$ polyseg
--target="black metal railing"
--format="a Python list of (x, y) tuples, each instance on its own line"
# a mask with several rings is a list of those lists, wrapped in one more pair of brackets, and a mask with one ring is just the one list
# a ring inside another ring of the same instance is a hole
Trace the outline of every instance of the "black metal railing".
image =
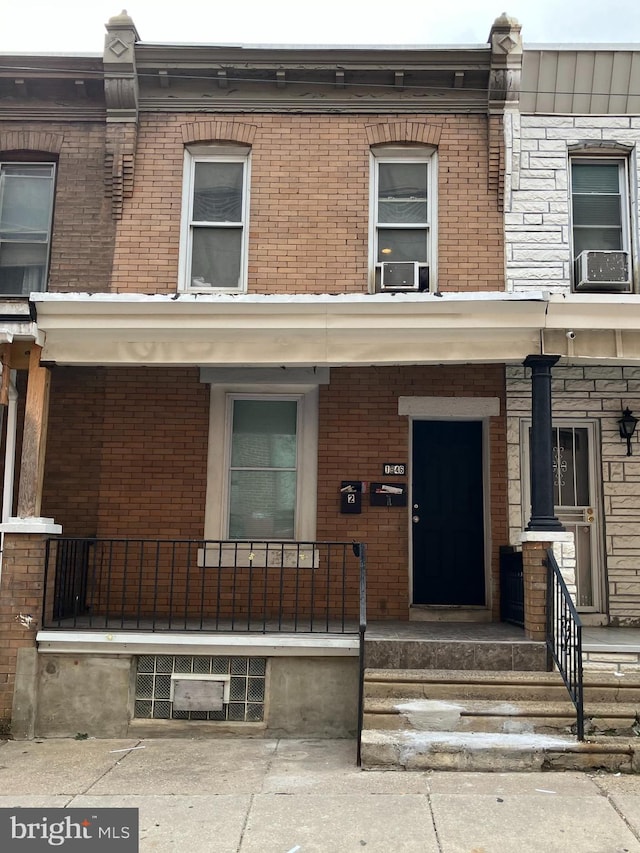
[(582, 652), (582, 623), (563, 577), (557, 564), (552, 549), (546, 551), (547, 581), (547, 618), (546, 641), (548, 650), (562, 677), (575, 707), (577, 716), (576, 729), (578, 740), (584, 740), (584, 698)]
[(366, 546), (363, 542), (353, 546), (354, 554), (360, 559), (359, 588), (359, 673), (358, 706), (357, 751), (357, 766), (361, 766), (361, 746), (364, 717), (364, 683), (365, 661), (365, 637), (367, 625), (366, 598)]
[(350, 542), (324, 542), (51, 538), (46, 549), (43, 627), (65, 629), (118, 629), (138, 631), (202, 631), (338, 633), (362, 633), (362, 595), (366, 566), (364, 545)]
[(524, 596), (523, 563), (522, 551), (512, 546), (500, 546), (500, 605), (501, 621), (524, 627)]

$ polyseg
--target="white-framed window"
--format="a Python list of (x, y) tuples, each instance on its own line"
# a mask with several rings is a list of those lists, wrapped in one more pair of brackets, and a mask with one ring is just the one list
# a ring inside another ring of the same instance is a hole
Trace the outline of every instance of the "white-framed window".
[(180, 288), (185, 291), (198, 292), (224, 291), (236, 292), (246, 290), (250, 149), (244, 145), (223, 146), (189, 147), (185, 152), (180, 260)]
[(374, 292), (387, 291), (420, 291), (435, 290), (436, 260), (435, 256), (436, 236), (435, 214), (436, 210), (436, 154), (434, 149), (423, 147), (385, 147), (372, 152), (370, 267), (372, 271), (372, 288)]
[(33, 291), (44, 291), (47, 285), (53, 211), (55, 176), (55, 165), (51, 163), (19, 162), (0, 162), (0, 294), (7, 295), (26, 296)]
[(628, 188), (628, 164), (626, 158), (601, 156), (596, 157), (572, 156), (570, 162), (571, 220), (573, 271), (573, 283), (576, 290), (608, 291), (613, 290), (628, 291), (631, 285), (631, 217)]
[(317, 477), (318, 407), (318, 386), (251, 388), (213, 385), (211, 391), (208, 478), (205, 537), (213, 539), (299, 541), (311, 541), (315, 538)]

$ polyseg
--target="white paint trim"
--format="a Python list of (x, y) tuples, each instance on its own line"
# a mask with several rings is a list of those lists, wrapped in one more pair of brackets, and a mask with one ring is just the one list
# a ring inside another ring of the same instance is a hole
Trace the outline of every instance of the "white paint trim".
[(500, 399), (496, 397), (434, 397), (400, 396), (398, 400), (398, 414), (402, 416), (406, 415), (424, 419), (429, 418), (464, 419), (468, 418), (476, 420), (500, 415)]
[(522, 531), (519, 535), (518, 539), (519, 543), (530, 542), (542, 542), (555, 543), (553, 542), (570, 543), (573, 541), (573, 534), (569, 532), (559, 531)]
[(353, 657), (358, 655), (359, 639), (356, 635), (336, 635), (324, 634), (316, 636), (288, 634), (240, 635), (200, 633), (196, 634), (143, 632), (48, 631), (44, 630), (37, 633), (38, 652), (72, 654), (93, 652), (103, 654), (186, 654), (266, 656), (270, 657), (283, 656)]
[(228, 497), (228, 466), (230, 435), (230, 425), (228, 421), (228, 399), (230, 395), (253, 395), (262, 398), (298, 395), (300, 432), (298, 450), (298, 499), (296, 521), (296, 540), (314, 541), (316, 537), (319, 389), (317, 385), (228, 384), (230, 385), (211, 385), (207, 480), (204, 538), (216, 540), (228, 538), (226, 528)]
[[(184, 154), (181, 220), (181, 232), (179, 246), (179, 274), (178, 287), (181, 292), (197, 293), (202, 292), (207, 294), (217, 291), (225, 293), (238, 293), (247, 291), (248, 257), (249, 201), (251, 166), (251, 148), (243, 143), (222, 145), (210, 144), (201, 145), (195, 144), (186, 146)], [(194, 191), (196, 163), (205, 162), (217, 163), (224, 162), (241, 164), (243, 169), (242, 202), (242, 217), (241, 222), (242, 230), (239, 284), (237, 288), (212, 286), (199, 288), (190, 282), (193, 240), (191, 229), (191, 215)]]
[(33, 517), (27, 518), (13, 517), (0, 524), (0, 532), (4, 533), (37, 534), (47, 534), (58, 535), (62, 533), (62, 525), (56, 524), (52, 518)]

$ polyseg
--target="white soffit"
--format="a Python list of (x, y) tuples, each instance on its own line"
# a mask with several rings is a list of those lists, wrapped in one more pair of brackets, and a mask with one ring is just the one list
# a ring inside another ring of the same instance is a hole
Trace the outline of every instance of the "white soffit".
[(281, 296), (235, 295), (169, 297), (113, 294), (34, 294), (39, 328), (46, 336), (42, 359), (62, 364), (179, 365), (292, 365), (401, 364), (456, 361), (497, 361), (524, 356), (539, 349), (539, 331), (544, 325), (546, 294), (475, 293), (446, 294), (441, 297), (426, 294)]

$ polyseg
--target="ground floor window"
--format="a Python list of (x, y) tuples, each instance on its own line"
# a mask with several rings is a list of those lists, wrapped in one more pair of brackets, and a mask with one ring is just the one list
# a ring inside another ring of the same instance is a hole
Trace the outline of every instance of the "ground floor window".
[(228, 537), (232, 539), (293, 539), (295, 535), (297, 493), (298, 399), (265, 399), (232, 396), (229, 401), (231, 409), (231, 455), (229, 469), (229, 504)]
[(313, 541), (316, 533), (318, 426), (318, 386), (265, 385), (211, 385), (211, 398), (205, 534), (206, 539)]

